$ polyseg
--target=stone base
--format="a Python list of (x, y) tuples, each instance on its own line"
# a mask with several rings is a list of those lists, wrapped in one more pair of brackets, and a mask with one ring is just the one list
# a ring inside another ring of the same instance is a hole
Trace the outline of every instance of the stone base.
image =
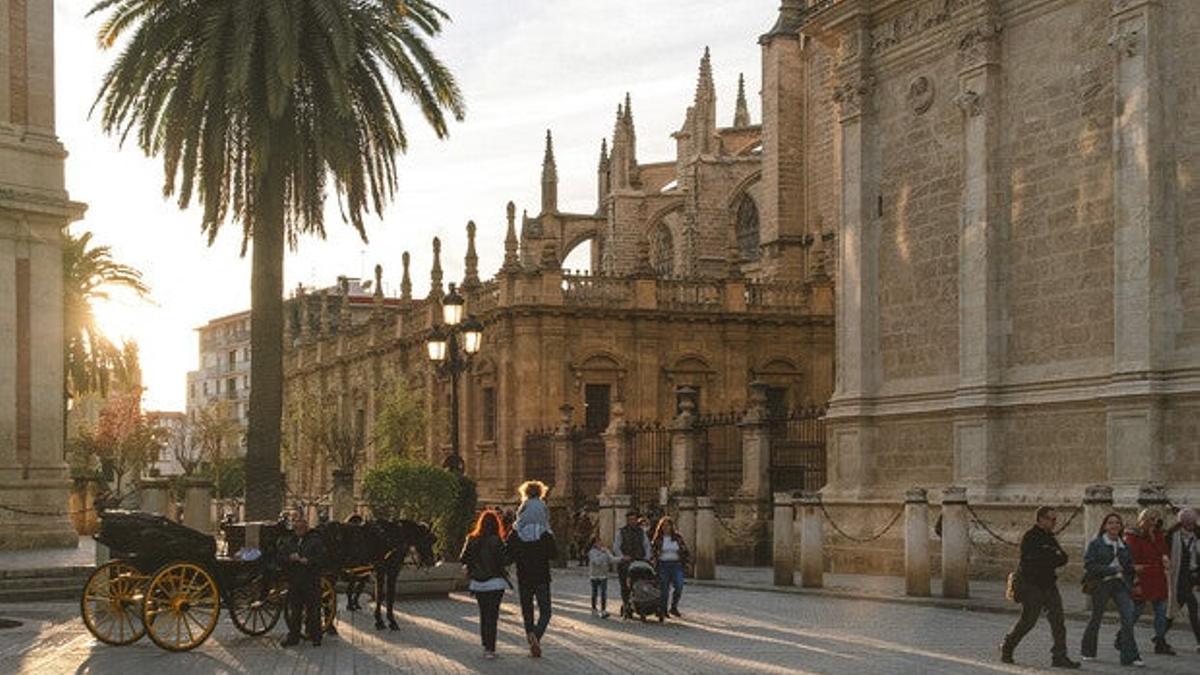
[(0, 505), (33, 512), (61, 515), (31, 515), (0, 508), (0, 550), (13, 550), (43, 548), (74, 548), (78, 546), (78, 536), (65, 512), (69, 501), (71, 483), (64, 468), (35, 470), (29, 478), (24, 478), (15, 470), (0, 471)]
[(722, 565), (750, 566), (763, 566), (771, 564), (770, 536), (771, 506), (767, 501), (748, 498), (737, 498), (733, 499), (734, 511), (732, 520), (728, 522), (729, 530), (717, 524), (718, 553), (716, 558)]

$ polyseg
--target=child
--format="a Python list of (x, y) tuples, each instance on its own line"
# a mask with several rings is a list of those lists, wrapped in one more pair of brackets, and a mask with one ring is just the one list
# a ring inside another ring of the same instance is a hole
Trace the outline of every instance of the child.
[(518, 489), (518, 494), (523, 500), (518, 508), (513, 528), (523, 542), (537, 542), (545, 532), (550, 532), (549, 511), (543, 499), (547, 491), (547, 486), (540, 481), (532, 480), (521, 484)]
[[(589, 573), (591, 584), (591, 595), (592, 615), (607, 618), (610, 614), (606, 611), (607, 589), (608, 577), (610, 565), (616, 558), (610, 550), (604, 546), (601, 538), (597, 535), (592, 537), (588, 551)], [(597, 612), (597, 594), (600, 598), (600, 608)]]

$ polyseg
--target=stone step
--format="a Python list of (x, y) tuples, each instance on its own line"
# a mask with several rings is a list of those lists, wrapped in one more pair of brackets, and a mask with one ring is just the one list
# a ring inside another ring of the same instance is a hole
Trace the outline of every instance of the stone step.
[(0, 580), (0, 590), (12, 590), (69, 587), (81, 589), (86, 582), (86, 577), (75, 578), (71, 577), (54, 577), (32, 578), (12, 579)]
[(0, 589), (0, 604), (7, 603), (76, 600), (80, 598), (82, 584), (77, 585), (64, 585), (45, 588), (16, 588)]
[(0, 570), (0, 586), (9, 580), (37, 578), (87, 578), (95, 568), (94, 566), (65, 566), (58, 567), (14, 569)]

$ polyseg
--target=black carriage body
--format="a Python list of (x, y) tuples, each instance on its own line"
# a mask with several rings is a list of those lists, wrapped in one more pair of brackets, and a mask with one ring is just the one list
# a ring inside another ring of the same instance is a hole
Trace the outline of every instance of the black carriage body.
[(216, 542), (213, 537), (158, 515), (134, 511), (107, 511), (102, 514), (100, 528), (94, 538), (109, 548), (112, 558), (125, 560), (144, 574), (151, 574), (164, 564), (175, 561), (191, 562), (211, 570), (215, 568), (216, 552)]

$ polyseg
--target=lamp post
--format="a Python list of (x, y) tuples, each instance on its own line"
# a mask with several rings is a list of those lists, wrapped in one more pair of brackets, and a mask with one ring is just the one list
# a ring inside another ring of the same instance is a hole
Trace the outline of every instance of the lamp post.
[(434, 327), (427, 342), (428, 355), (440, 375), (451, 377), (451, 453), (442, 466), (457, 473), (463, 473), (464, 467), (459, 445), (459, 377), (469, 366), (472, 357), (481, 348), (483, 325), (473, 317), (464, 317), (465, 300), (458, 293), (454, 284), (450, 284), (448, 293), (442, 301), (443, 325)]

